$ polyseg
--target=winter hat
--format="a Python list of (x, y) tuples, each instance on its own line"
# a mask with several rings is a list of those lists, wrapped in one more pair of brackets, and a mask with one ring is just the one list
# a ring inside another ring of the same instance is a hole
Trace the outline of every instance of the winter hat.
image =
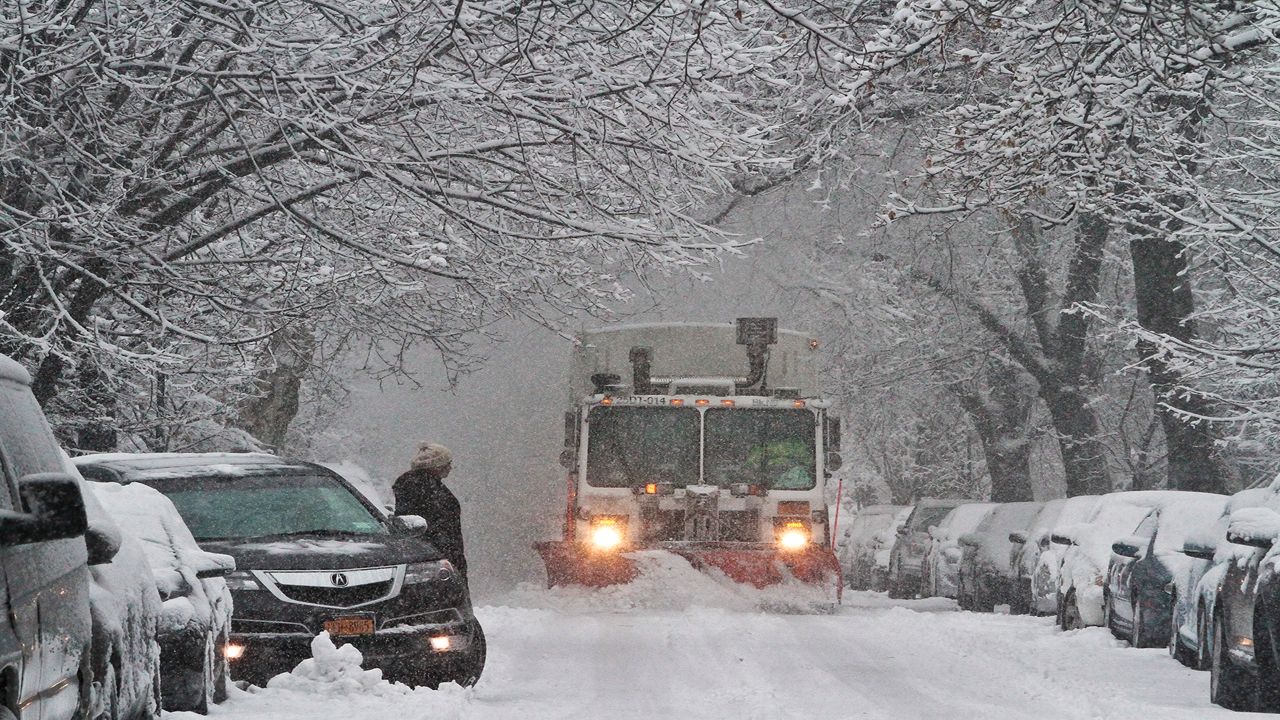
[(410, 463), (412, 469), (437, 470), (452, 464), (452, 454), (446, 446), (428, 442), (421, 445), (416, 455)]

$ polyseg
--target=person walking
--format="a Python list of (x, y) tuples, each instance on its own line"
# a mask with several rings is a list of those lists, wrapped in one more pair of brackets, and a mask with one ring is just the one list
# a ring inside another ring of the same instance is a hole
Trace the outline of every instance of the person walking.
[(427, 538), (455, 567), (465, 581), (467, 572), (463, 541), (460, 503), (443, 481), (450, 473), (452, 466), (452, 455), (448, 448), (439, 444), (427, 442), (420, 446), (410, 465), (411, 469), (398, 477), (393, 484), (396, 515), (419, 515), (427, 521)]

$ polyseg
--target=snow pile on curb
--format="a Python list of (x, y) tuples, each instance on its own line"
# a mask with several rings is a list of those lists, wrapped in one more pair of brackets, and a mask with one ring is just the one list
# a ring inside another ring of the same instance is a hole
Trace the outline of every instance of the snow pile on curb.
[(412, 692), (409, 687), (384, 681), (381, 669), (362, 669), (363, 656), (357, 648), (349, 644), (336, 647), (327, 632), (323, 632), (312, 640), (311, 647), (313, 657), (302, 661), (292, 672), (278, 675), (268, 682), (267, 688), (274, 690), (291, 690), (312, 695), (343, 696), (351, 695), (384, 697), (408, 694)]

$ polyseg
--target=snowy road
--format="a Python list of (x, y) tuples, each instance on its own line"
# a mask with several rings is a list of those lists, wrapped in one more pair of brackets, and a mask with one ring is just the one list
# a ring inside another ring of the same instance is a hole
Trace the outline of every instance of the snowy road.
[(214, 715), (239, 720), (338, 718), (345, 720), (413, 720), (429, 718), (536, 720), (567, 718), (729, 718), (740, 720), (870, 718), (963, 720), (1017, 718), (1161, 719), (1234, 717), (1207, 702), (1207, 674), (1183, 669), (1160, 650), (1131, 650), (1099, 628), (1060, 634), (1048, 619), (959, 613), (950, 601), (891, 602), (876, 594), (852, 593), (834, 615), (781, 615), (751, 611), (729, 595), (692, 602), (686, 591), (654, 602), (638, 595), (532, 590), (516, 593), (506, 605), (480, 609), (490, 642), (490, 664), (479, 687), (469, 691), (450, 685), (437, 692), (352, 680), (325, 682), (288, 676), (265, 690), (237, 691)]

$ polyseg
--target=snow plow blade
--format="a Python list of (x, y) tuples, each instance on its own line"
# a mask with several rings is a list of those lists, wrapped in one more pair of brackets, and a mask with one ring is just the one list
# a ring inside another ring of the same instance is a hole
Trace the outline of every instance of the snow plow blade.
[[(839, 604), (842, 593), (841, 567), (830, 548), (816, 547), (798, 551), (782, 551), (771, 546), (745, 543), (713, 543), (665, 543), (646, 549), (667, 551), (682, 558), (698, 571), (714, 575), (722, 575), (734, 583), (762, 590), (773, 586), (800, 584), (822, 590), (832, 602)], [(625, 553), (595, 553), (567, 541), (545, 541), (533, 544), (546, 565), (548, 587), (571, 585), (602, 587), (631, 583), (640, 574), (636, 561)]]
[(708, 569), (716, 569), (734, 582), (762, 589), (795, 581), (805, 584), (833, 590), (835, 603), (840, 603), (843, 586), (840, 565), (834, 553), (829, 548), (817, 547), (796, 551), (786, 551), (766, 546), (745, 546), (733, 543), (672, 543), (662, 547), (684, 558), (696, 569), (704, 572)]
[(638, 573), (634, 561), (620, 553), (595, 553), (583, 550), (574, 543), (559, 541), (542, 541), (534, 544), (535, 549), (543, 559), (546, 569), (548, 587), (575, 585), (599, 587), (629, 583), (635, 579)]

